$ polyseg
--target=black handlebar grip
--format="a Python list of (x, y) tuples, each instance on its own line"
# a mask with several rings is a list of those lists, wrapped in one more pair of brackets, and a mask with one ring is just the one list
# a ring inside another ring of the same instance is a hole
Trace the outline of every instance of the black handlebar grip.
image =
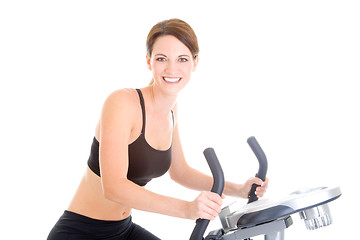
[[(211, 191), (212, 192), (219, 194), (221, 196), (222, 193), (224, 188), (224, 183), (225, 183), (223, 171), (220, 164), (214, 151), (214, 149), (210, 148), (208, 148), (204, 150), (204, 154), (211, 171), (213, 176), (213, 185)], [(196, 221), (196, 225), (191, 235), (190, 240), (202, 240), (207, 227), (210, 221), (206, 219), (197, 219)]]
[[(257, 173), (255, 176), (259, 178), (265, 182), (268, 165), (266, 156), (261, 147), (257, 141), (255, 137), (251, 136), (253, 137), (249, 137), (247, 141), (252, 150), (256, 156), (258, 160), (259, 164), (259, 168)], [(255, 184), (253, 184), (248, 197), (249, 197), (248, 203), (254, 202), (254, 201), (258, 200), (258, 199), (255, 193), (256, 189), (259, 185)]]
[(224, 182), (225, 184), (224, 176), (222, 168), (213, 148), (208, 148), (204, 150), (204, 154), (209, 166), (212, 173), (213, 179), (213, 185), (211, 191), (212, 192), (216, 193), (221, 196), (224, 188)]

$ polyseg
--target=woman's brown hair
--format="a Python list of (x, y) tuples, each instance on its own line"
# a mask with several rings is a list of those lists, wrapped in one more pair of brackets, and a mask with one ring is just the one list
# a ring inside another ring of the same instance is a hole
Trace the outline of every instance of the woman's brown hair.
[(198, 54), (199, 48), (197, 38), (191, 26), (182, 20), (178, 19), (170, 19), (160, 22), (153, 26), (148, 35), (146, 43), (147, 51), (148, 56), (151, 57), (152, 49), (153, 51), (153, 46), (157, 38), (162, 36), (171, 35), (175, 37), (185, 45), (189, 49), (195, 59)]

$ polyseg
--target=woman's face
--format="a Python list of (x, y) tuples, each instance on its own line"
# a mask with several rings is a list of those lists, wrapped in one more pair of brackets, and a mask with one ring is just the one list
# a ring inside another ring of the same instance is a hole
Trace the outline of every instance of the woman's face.
[(177, 93), (186, 86), (190, 79), (192, 73), (196, 68), (198, 61), (198, 56), (194, 59), (189, 49), (180, 41), (175, 37), (171, 35), (168, 35), (160, 37), (155, 41), (151, 55), (151, 59), (148, 55), (147, 60), (148, 68), (153, 72), (154, 84), (173, 93)]

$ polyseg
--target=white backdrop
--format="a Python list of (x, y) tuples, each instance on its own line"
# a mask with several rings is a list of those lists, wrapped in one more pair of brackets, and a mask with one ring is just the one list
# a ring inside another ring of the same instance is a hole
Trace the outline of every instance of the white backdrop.
[[(255, 135), (268, 156), (270, 185), (266, 198), (274, 198), (301, 188), (340, 185), (344, 196), (329, 204), (334, 220), (333, 225), (317, 231), (307, 231), (298, 216), (294, 216), (295, 224), (286, 231), (287, 239), (335, 239), (347, 236), (355, 240), (358, 215), (358, 181), (356, 167), (360, 159), (359, 94), (360, 64), (359, 7), (356, 1), (213, 1), (64, 1), (1, 1), (0, 6), (0, 107), (1, 185), (1, 239), (44, 239), (70, 201), (85, 169), (95, 125), (98, 119), (103, 101), (109, 93), (119, 88), (145, 86), (152, 77), (145, 64), (145, 42), (148, 31), (156, 23), (162, 20), (176, 17), (187, 21), (197, 33), (200, 46), (200, 63), (188, 87), (181, 95), (179, 101), (182, 142), (189, 164), (209, 174), (202, 152), (206, 147), (214, 147), (228, 180), (242, 182), (254, 175), (257, 169), (257, 162), (246, 142), (247, 137)], [(194, 225), (193, 221), (135, 211), (133, 220), (164, 239), (187, 239)], [(149, 183), (148, 188), (156, 192), (189, 200), (194, 199), (198, 193), (176, 185), (166, 175)], [(220, 228), (219, 220), (210, 223), (209, 229)], [(225, 205), (235, 200), (227, 197)]]

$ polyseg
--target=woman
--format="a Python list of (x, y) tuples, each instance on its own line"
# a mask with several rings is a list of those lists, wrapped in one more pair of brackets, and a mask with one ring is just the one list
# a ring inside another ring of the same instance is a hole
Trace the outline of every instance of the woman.
[[(104, 104), (100, 120), (97, 125), (86, 172), (74, 197), (68, 208), (51, 231), (48, 240), (67, 239), (157, 239), (154, 235), (132, 222), (130, 213), (132, 208), (181, 218), (192, 219), (202, 218), (211, 220), (215, 218), (221, 210), (222, 198), (216, 194), (211, 192), (212, 178), (190, 167), (185, 160), (180, 141), (178, 129), (176, 100), (178, 94), (187, 84), (199, 61), (198, 54), (199, 50), (196, 35), (188, 24), (178, 19), (171, 19), (156, 24), (151, 30), (147, 39), (147, 65), (153, 74), (153, 79), (150, 85), (141, 89), (123, 89), (116, 91), (109, 96)], [(168, 171), (174, 181), (189, 188), (203, 191), (195, 200), (190, 202), (165, 196), (146, 190), (144, 186), (153, 178), (161, 176)], [(257, 196), (262, 197), (267, 187), (267, 181), (263, 182), (257, 178), (251, 178), (245, 184), (225, 183), (224, 194), (234, 196), (246, 198), (253, 182), (263, 187), (257, 187)]]

